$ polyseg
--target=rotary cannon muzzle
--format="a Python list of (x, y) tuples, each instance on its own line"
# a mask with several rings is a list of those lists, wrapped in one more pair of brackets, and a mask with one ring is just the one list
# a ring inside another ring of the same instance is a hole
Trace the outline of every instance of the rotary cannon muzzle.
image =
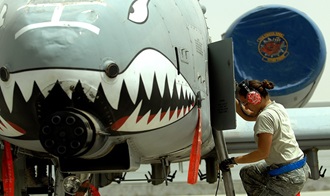
[(40, 133), (40, 139), (41, 143), (45, 150), (54, 155), (58, 157), (76, 157), (85, 154), (92, 147), (96, 137), (96, 133), (94, 124), (88, 116), (83, 113), (79, 113), (75, 111), (59, 111), (52, 114), (45, 118), (41, 126)]

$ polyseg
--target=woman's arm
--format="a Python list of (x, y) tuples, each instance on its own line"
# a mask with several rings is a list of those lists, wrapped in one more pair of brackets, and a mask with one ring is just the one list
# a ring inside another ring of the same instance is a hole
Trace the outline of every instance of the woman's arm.
[(260, 133), (262, 134), (258, 134), (258, 149), (248, 154), (242, 156), (236, 157), (234, 159), (236, 163), (250, 163), (259, 161), (265, 159), (269, 156), (270, 150), (272, 143), (272, 141), (273, 135), (269, 133)]

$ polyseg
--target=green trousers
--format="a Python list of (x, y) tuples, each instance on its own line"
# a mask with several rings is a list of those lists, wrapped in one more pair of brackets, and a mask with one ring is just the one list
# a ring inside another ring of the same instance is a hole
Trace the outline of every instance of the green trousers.
[(243, 167), (240, 171), (240, 176), (244, 187), (246, 191), (249, 196), (296, 196), (297, 193), (300, 192), (303, 187), (309, 176), (310, 170), (308, 164), (301, 168), (293, 171), (276, 176), (271, 177), (268, 173), (270, 167), (265, 163), (261, 162), (259, 163), (250, 165)]

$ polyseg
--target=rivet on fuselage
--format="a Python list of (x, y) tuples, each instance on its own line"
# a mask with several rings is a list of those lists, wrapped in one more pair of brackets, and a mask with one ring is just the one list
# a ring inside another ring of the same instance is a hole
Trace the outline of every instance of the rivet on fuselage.
[(6, 66), (4, 66), (0, 68), (0, 76), (1, 80), (5, 82), (9, 80), (10, 76), (9, 72)]

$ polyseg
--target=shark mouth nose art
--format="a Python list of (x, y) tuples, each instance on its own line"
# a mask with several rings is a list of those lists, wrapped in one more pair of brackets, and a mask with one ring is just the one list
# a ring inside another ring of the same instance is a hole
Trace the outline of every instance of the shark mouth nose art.
[[(12, 132), (18, 132), (19, 134), (32, 132), (39, 129), (39, 125), (31, 125), (31, 122), (40, 122), (42, 118), (59, 110), (65, 110), (65, 108), (76, 108), (92, 114), (97, 117), (108, 131), (137, 132), (155, 129), (169, 125), (179, 120), (189, 113), (195, 105), (196, 96), (189, 85), (169, 59), (159, 52), (151, 49), (146, 49), (139, 53), (133, 60), (126, 70), (119, 74), (114, 78), (110, 78), (106, 76), (105, 72), (85, 70), (59, 69), (52, 69), (36, 70), (14, 73), (11, 74), (8, 82), (1, 82), (0, 98), (1, 114), (1, 120), (2, 124), (11, 124), (15, 123), (19, 129), (15, 129), (14, 126), (9, 126)], [(26, 120), (15, 119), (18, 113), (23, 113), (20, 118)], [(3, 131), (0, 134), (5, 135)]]

